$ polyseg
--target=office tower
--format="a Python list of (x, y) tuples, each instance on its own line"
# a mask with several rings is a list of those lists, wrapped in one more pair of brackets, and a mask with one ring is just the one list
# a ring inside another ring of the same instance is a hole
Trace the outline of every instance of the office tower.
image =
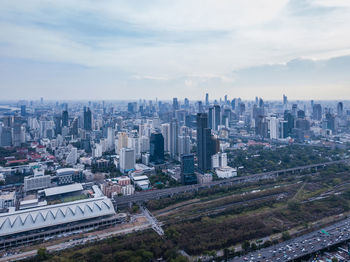
[(314, 104), (313, 107), (313, 112), (312, 116), (314, 120), (320, 121), (322, 118), (322, 108), (320, 104)]
[(178, 141), (179, 129), (179, 125), (177, 120), (172, 120), (170, 123), (170, 150), (169, 148), (171, 158), (176, 159), (176, 158), (178, 154)]
[(239, 114), (242, 115), (245, 113), (245, 104), (244, 103), (240, 103), (239, 106)]
[(150, 162), (152, 162), (156, 164), (160, 164), (164, 163), (164, 139), (162, 134), (157, 132), (158, 133), (152, 133), (150, 139)]
[(208, 108), (209, 104), (209, 97), (208, 93), (206, 93), (205, 102), (205, 106), (207, 106)]
[(136, 113), (137, 111), (137, 103), (135, 102), (129, 102), (128, 105), (128, 112), (131, 113)]
[(255, 134), (262, 137), (262, 138), (266, 138), (268, 135), (268, 124), (266, 120), (265, 116), (262, 115), (258, 115), (255, 119)]
[(186, 98), (184, 100), (184, 107), (187, 109), (190, 107), (189, 100), (190, 99)]
[(4, 147), (12, 146), (12, 128), (7, 126), (2, 126), (1, 131), (1, 139), (0, 144), (3, 148)]
[(13, 131), (12, 129), (13, 135), (13, 141), (12, 139), (13, 146), (18, 147), (20, 146), (22, 141), (21, 141), (22, 123), (21, 118), (19, 117), (15, 117), (13, 121)]
[(225, 95), (224, 98), (224, 103), (226, 106), (227, 102), (227, 95)]
[(186, 155), (190, 154), (190, 137), (187, 135), (182, 135), (178, 137), (178, 156), (179, 160), (182, 155)]
[(185, 110), (176, 110), (175, 113), (175, 119), (182, 123), (186, 122), (185, 121), (185, 118), (187, 114), (187, 111)]
[(126, 132), (118, 132), (117, 137), (118, 141), (117, 152), (115, 153), (120, 154), (121, 149), (129, 147), (128, 146), (128, 136)]
[(175, 111), (179, 109), (178, 99), (177, 98), (173, 98), (173, 111)]
[(343, 115), (343, 103), (341, 102), (340, 101), (337, 105), (337, 113), (338, 117), (344, 116)]
[(55, 135), (57, 138), (57, 135), (62, 134), (62, 121), (61, 116), (56, 116), (54, 117), (55, 129)]
[(293, 117), (295, 117), (296, 119), (297, 115), (297, 104), (293, 104), (292, 107), (292, 113)]
[(69, 118), (67, 109), (66, 111), (65, 109), (62, 113), (62, 127), (67, 127), (68, 125), (68, 120)]
[(75, 117), (72, 122), (71, 125), (71, 133), (74, 137), (78, 136), (78, 128), (79, 122), (78, 124), (78, 119), (79, 118)]
[(169, 152), (170, 146), (170, 124), (166, 123), (161, 125), (161, 132), (163, 136), (164, 140), (164, 150), (165, 152)]
[(279, 121), (280, 120), (275, 117), (269, 117), (266, 119), (268, 124), (269, 138), (272, 139), (278, 139), (279, 137), (279, 127), (280, 129)]
[(115, 139), (114, 130), (112, 127), (108, 127), (107, 130), (107, 136), (108, 150), (113, 150), (114, 148)]
[(303, 110), (298, 110), (297, 113), (297, 118), (302, 119), (306, 118), (305, 117), (305, 111)]
[(197, 151), (198, 165), (198, 169), (203, 173), (211, 169), (211, 157), (212, 153), (213, 145), (211, 134), (211, 130), (208, 126), (208, 115), (205, 113), (200, 113), (198, 114), (197, 115)]
[(141, 153), (149, 152), (150, 148), (150, 146), (149, 137), (147, 136), (142, 136), (140, 140), (140, 147)]
[(213, 129), (213, 115), (214, 109), (213, 107), (209, 107), (208, 112), (208, 127), (212, 129)]
[(196, 184), (197, 182), (197, 178), (194, 171), (194, 155), (192, 154), (188, 154), (190, 155), (183, 155), (181, 158), (181, 183), (186, 185), (191, 184)]
[(259, 101), (259, 107), (264, 107), (264, 102), (262, 98), (260, 98)]
[(204, 111), (202, 101), (199, 101), (197, 102), (198, 106), (198, 111), (199, 113), (203, 113)]
[(288, 104), (288, 100), (286, 95), (283, 94), (283, 105), (287, 105)]
[(284, 120), (287, 121), (286, 129), (284, 130), (285, 132), (286, 137), (289, 136), (291, 136), (293, 128), (295, 127), (294, 120), (294, 118), (292, 114), (289, 110), (285, 110), (284, 115)]
[(221, 109), (219, 105), (214, 105), (214, 106), (209, 108), (208, 119), (208, 124), (210, 128), (216, 131), (218, 130), (218, 127), (221, 123)]
[(126, 148), (122, 148), (120, 151), (120, 171), (123, 173), (127, 173), (130, 171), (134, 170), (135, 166), (135, 153), (133, 149)]
[(328, 112), (325, 117), (326, 117), (327, 125), (327, 129), (329, 129), (333, 131), (334, 133), (336, 129), (335, 119), (334, 115), (329, 112)]
[(89, 107), (84, 107), (84, 129), (88, 131), (91, 131), (92, 129), (92, 114)]
[(232, 110), (235, 110), (236, 108), (236, 99), (233, 99), (231, 102), (231, 106)]
[(21, 105), (21, 116), (24, 117), (26, 116), (26, 105)]

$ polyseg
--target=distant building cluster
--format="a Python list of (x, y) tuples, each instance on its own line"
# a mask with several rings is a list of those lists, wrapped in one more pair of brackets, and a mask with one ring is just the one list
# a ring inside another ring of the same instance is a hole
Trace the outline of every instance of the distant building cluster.
[[(99, 217), (110, 223), (115, 222), (116, 208), (112, 203), (115, 198), (131, 195), (138, 191), (152, 190), (177, 185), (205, 184), (217, 179), (226, 179), (239, 175), (232, 156), (236, 150), (254, 146), (270, 147), (272, 143), (331, 143), (338, 147), (350, 142), (349, 128), (350, 124), (350, 104), (346, 101), (289, 101), (285, 94), (281, 101), (265, 101), (258, 97), (253, 101), (244, 101), (240, 98), (211, 100), (207, 93), (204, 101), (191, 101), (186, 98), (183, 102), (174, 97), (172, 101), (147, 101), (142, 99), (138, 101), (124, 102), (103, 101), (73, 102), (20, 101), (2, 106), (0, 110), (0, 227), (6, 228), (0, 235), (4, 242), (10, 236), (23, 236), (20, 232), (34, 234), (37, 227), (49, 227), (54, 230), (63, 225), (68, 227), (68, 218), (76, 222), (87, 223), (86, 218)], [(27, 217), (38, 219), (29, 223)]]

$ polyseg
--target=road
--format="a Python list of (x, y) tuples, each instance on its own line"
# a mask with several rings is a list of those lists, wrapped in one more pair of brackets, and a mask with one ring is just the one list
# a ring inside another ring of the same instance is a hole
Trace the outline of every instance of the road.
[(324, 229), (315, 231), (270, 247), (253, 252), (247, 255), (229, 260), (232, 262), (242, 262), (246, 261), (255, 262), (259, 262), (292, 261), (320, 251), (325, 250), (335, 245), (337, 245), (350, 240), (350, 217), (325, 228)]
[(211, 182), (206, 184), (200, 184), (190, 185), (164, 189), (155, 190), (143, 192), (138, 192), (133, 195), (127, 196), (116, 196), (114, 199), (117, 206), (126, 206), (132, 203), (140, 203), (154, 199), (158, 199), (166, 197), (170, 197), (177, 194), (196, 191), (200, 189), (214, 187), (212, 186), (217, 186), (237, 184), (241, 183), (252, 182), (274, 178), (282, 174), (299, 172), (300, 171), (311, 169), (316, 169), (322, 167), (328, 166), (328, 165), (344, 163), (349, 160), (340, 160), (336, 161), (333, 161), (322, 163), (304, 166), (286, 169), (275, 171), (260, 173), (252, 175), (237, 177), (216, 181)]

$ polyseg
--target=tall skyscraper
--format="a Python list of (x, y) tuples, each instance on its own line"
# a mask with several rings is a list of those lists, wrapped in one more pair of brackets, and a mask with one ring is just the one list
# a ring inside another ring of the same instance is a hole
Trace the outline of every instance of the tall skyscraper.
[(21, 116), (25, 117), (26, 115), (26, 105), (21, 105)]
[(295, 127), (295, 120), (292, 114), (289, 110), (285, 110), (284, 115), (284, 120), (287, 121), (287, 125), (286, 129), (284, 133), (287, 136), (291, 136), (293, 128)]
[(91, 131), (92, 129), (92, 114), (89, 107), (84, 107), (84, 129), (88, 131)]
[(211, 134), (211, 130), (208, 126), (208, 115), (205, 113), (200, 113), (198, 114), (197, 115), (197, 151), (198, 165), (198, 169), (203, 173), (211, 169), (211, 158), (213, 146), (212, 143)]
[(341, 102), (340, 101), (337, 105), (337, 113), (338, 117), (344, 116), (343, 115), (343, 103)]
[(62, 119), (60, 115), (58, 115), (54, 117), (55, 129), (55, 134), (56, 136), (60, 134), (62, 134)]
[(164, 150), (165, 152), (169, 152), (170, 146), (170, 124), (166, 123), (165, 123), (161, 125), (161, 132), (163, 136), (164, 140)]
[(184, 155), (190, 154), (190, 136), (186, 135), (182, 135), (178, 137), (178, 160), (180, 161), (181, 156)]
[(74, 137), (78, 136), (78, 123), (79, 125), (78, 120), (78, 119), (79, 118), (75, 117), (72, 122), (71, 125), (71, 133)]
[(152, 133), (150, 139), (150, 161), (156, 164), (160, 164), (164, 163), (164, 139), (162, 134), (157, 132), (158, 133)]
[(128, 146), (128, 136), (126, 132), (119, 132), (117, 135), (118, 143), (117, 148), (117, 152), (115, 153), (120, 154), (121, 149), (129, 147)]
[(179, 125), (177, 120), (172, 120), (170, 123), (170, 154), (171, 158), (176, 159), (176, 158), (178, 154), (178, 141), (179, 129)]
[(199, 113), (203, 113), (204, 112), (203, 107), (202, 101), (198, 101), (197, 105), (198, 103), (198, 111)]
[(12, 146), (12, 128), (7, 126), (3, 126), (1, 129), (0, 144), (0, 146), (6, 147), (7, 146)]
[(209, 95), (210, 94), (206, 93), (205, 102), (205, 106), (207, 106), (208, 108), (209, 104)]
[(286, 95), (283, 94), (283, 105), (287, 105), (288, 104), (288, 100)]
[(179, 109), (178, 99), (177, 98), (173, 98), (173, 111), (175, 111)]
[(322, 118), (322, 108), (320, 104), (314, 104), (313, 107), (313, 112), (312, 116), (314, 120), (318, 120), (319, 122)]
[(65, 109), (62, 113), (62, 127), (64, 127), (68, 126), (68, 120), (69, 118), (67, 109), (66, 111)]
[(218, 130), (218, 126), (221, 125), (221, 109), (219, 105), (215, 105), (214, 107), (213, 116), (213, 125), (212, 129), (216, 131)]
[(184, 106), (187, 110), (189, 108), (190, 104), (189, 105), (189, 100), (190, 99), (186, 98), (184, 100)]

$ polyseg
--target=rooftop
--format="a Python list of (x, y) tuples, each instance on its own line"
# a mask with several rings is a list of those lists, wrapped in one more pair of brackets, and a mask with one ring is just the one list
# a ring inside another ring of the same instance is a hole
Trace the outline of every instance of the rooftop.
[(48, 188), (43, 190), (45, 194), (47, 197), (61, 194), (70, 193), (78, 191), (82, 191), (83, 189), (82, 184), (76, 183), (74, 184), (73, 184), (62, 186)]

